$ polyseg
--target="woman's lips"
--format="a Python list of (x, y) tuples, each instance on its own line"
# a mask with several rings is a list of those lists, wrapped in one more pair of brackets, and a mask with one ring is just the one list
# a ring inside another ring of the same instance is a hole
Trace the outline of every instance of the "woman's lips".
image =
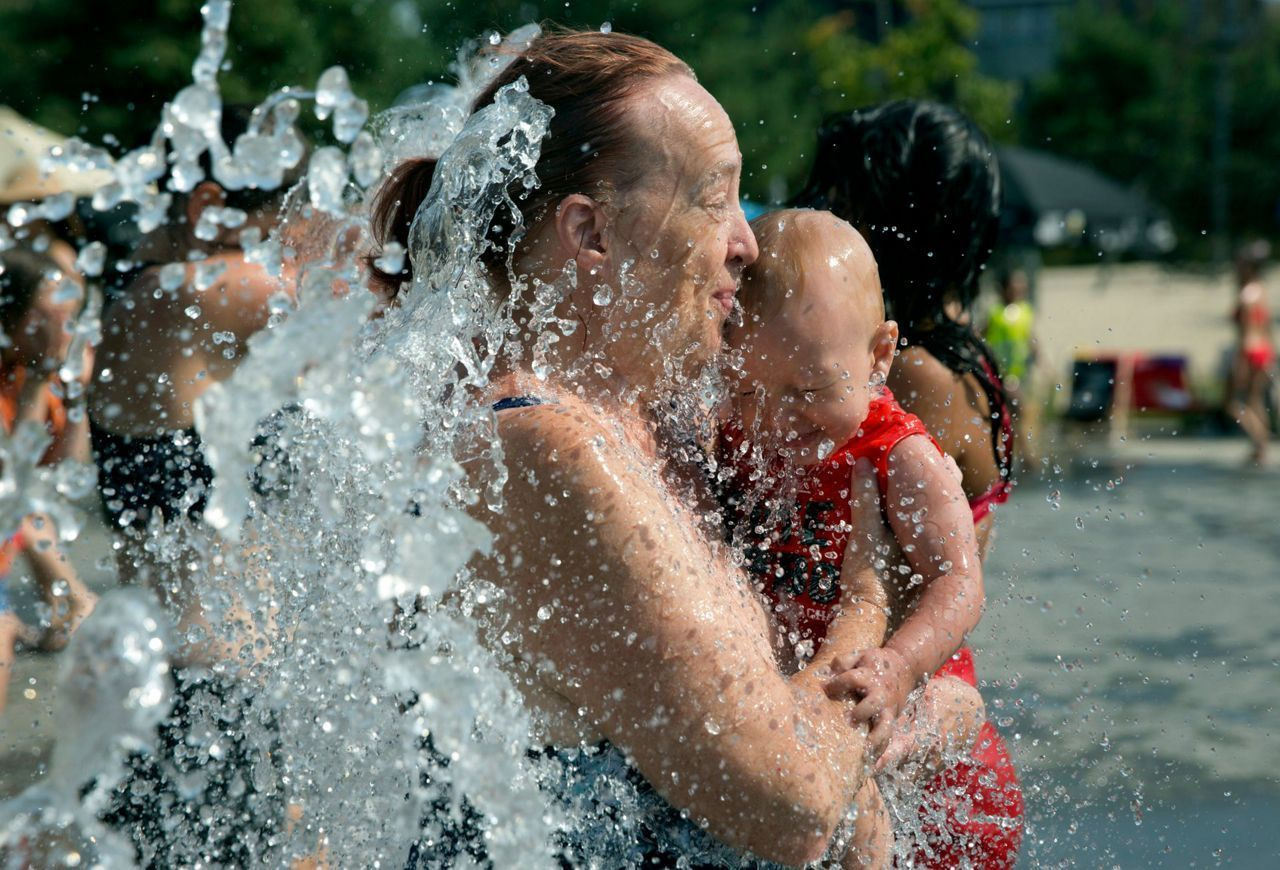
[(737, 287), (732, 286), (717, 291), (713, 297), (720, 305), (726, 314), (732, 313), (737, 290)]

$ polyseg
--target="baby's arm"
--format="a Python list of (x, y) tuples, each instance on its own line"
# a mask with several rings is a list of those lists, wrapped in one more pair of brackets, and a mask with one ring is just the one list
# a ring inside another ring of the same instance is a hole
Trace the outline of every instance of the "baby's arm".
[(900, 711), (908, 693), (932, 674), (962, 645), (964, 637), (977, 625), (982, 613), (984, 598), (982, 574), (972, 516), (962, 490), (941, 453), (924, 435), (906, 438), (890, 453), (886, 514), (914, 575), (918, 575), (921, 586), (914, 608), (882, 648), (855, 655), (836, 656), (830, 668), (838, 674), (827, 685), (828, 696), (844, 695), (861, 699), (853, 711), (855, 718), (887, 728)]

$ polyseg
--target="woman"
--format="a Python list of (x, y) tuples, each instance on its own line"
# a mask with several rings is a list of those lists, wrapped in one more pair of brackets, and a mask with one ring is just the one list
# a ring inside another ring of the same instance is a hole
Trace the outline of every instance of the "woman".
[[(724, 845), (774, 861), (797, 865), (824, 855), (837, 824), (865, 784), (865, 729), (850, 727), (840, 703), (825, 696), (819, 667), (785, 679), (773, 658), (768, 620), (752, 588), (698, 512), (692, 474), (671, 458), (682, 446), (664, 424), (673, 404), (716, 355), (742, 269), (757, 257), (756, 244), (737, 202), (741, 161), (731, 121), (680, 60), (651, 42), (616, 33), (552, 32), (538, 36), (476, 101), (485, 107), (502, 87), (523, 78), (531, 95), (555, 111), (536, 163), (539, 187), (512, 192), (526, 234), (510, 249), (498, 218), (490, 233), (489, 284), (514, 309), (516, 326), (481, 400), (496, 411), (496, 431), (509, 473), (501, 513), (474, 508), (493, 533), (493, 549), (470, 567), (501, 586), (527, 702), (545, 724), (548, 753), (560, 762), (558, 792), (576, 816), (595, 818), (564, 844), (566, 861), (607, 853), (627, 865), (737, 866), (740, 857), (711, 841), (693, 819)], [(421, 159), (401, 166), (375, 200), (373, 227), (379, 245), (410, 247), (410, 229), (433, 179), (434, 162)], [(533, 294), (556, 322), (576, 324), (556, 342), (538, 342)], [(378, 291), (393, 301), (412, 275), (376, 273)], [(848, 559), (851, 584), (878, 584), (864, 557)], [(880, 535), (880, 519), (869, 498), (856, 541)], [(584, 838), (611, 834), (632, 838), (619, 852)], [(608, 797), (629, 789), (631, 811), (601, 809)], [(490, 479), (476, 462), (470, 484), (481, 489)]]
[(1266, 287), (1260, 277), (1269, 253), (1269, 246), (1264, 242), (1256, 242), (1242, 248), (1237, 255), (1236, 261), (1239, 290), (1233, 318), (1237, 329), (1238, 340), (1227, 387), (1227, 412), (1245, 431), (1253, 446), (1250, 458), (1251, 464), (1262, 465), (1265, 461), (1271, 433), (1266, 408), (1266, 391), (1271, 381), (1276, 356)]
[[(271, 277), (264, 266), (249, 260), (241, 242), (247, 232), (264, 238), (277, 224), (293, 174), (280, 189), (227, 191), (212, 180), (201, 181), (189, 194), (175, 194), (169, 221), (142, 239), (134, 253), (135, 274), (105, 313), (97, 373), (90, 396), (90, 426), (101, 502), (118, 539), (117, 566), (120, 583), (150, 586), (174, 620), (176, 642), (171, 660), (175, 685), (174, 707), (159, 729), (156, 753), (130, 757), (131, 776), (116, 792), (104, 820), (132, 838), (138, 862), (147, 864), (162, 856), (177, 863), (245, 864), (263, 860), (284, 817), (282, 787), (269, 759), (277, 729), (273, 715), (259, 703), (245, 673), (269, 653), (270, 616), (260, 602), (244, 601), (245, 554), (229, 550), (201, 522), (213, 474), (203, 455), (194, 417), (195, 402), (213, 384), (230, 377), (243, 357), (247, 339), (269, 322), (271, 297), (294, 292), (291, 277)], [(249, 112), (229, 107), (223, 116), (223, 138), (232, 142), (247, 126)], [(199, 780), (198, 799), (192, 801), (188, 780)]]
[[(939, 444), (959, 464), (983, 553), (990, 543), (994, 507), (1007, 501), (1011, 490), (1014, 442), (1011, 411), (993, 355), (969, 326), (967, 312), (979, 289), (978, 280), (995, 244), (1000, 202), (999, 172), (991, 144), (970, 120), (955, 109), (929, 102), (901, 101), (832, 118), (820, 129), (818, 147), (807, 187), (795, 199), (797, 205), (828, 209), (859, 228), (878, 262), (888, 316), (897, 321), (904, 346), (887, 383), (902, 406), (922, 419)], [(1010, 758), (999, 736), (988, 722), (970, 760), (943, 772), (930, 788), (934, 796), (921, 811), (925, 817), (919, 862), (930, 866), (948, 866), (964, 860), (981, 866), (1012, 866), (1021, 837), (1022, 795)], [(977, 685), (971, 650), (963, 648), (941, 672)], [(945, 796), (960, 790), (976, 812), (992, 819), (968, 821), (968, 808), (957, 810)]]
[[(236, 654), (242, 641), (240, 637), (219, 638), (201, 611), (194, 578), (176, 577), (172, 553), (156, 554), (148, 528), (186, 518), (196, 523), (203, 514), (213, 473), (204, 458), (195, 424), (195, 402), (213, 384), (228, 379), (244, 356), (246, 340), (269, 322), (271, 297), (295, 292), (291, 276), (273, 277), (262, 264), (250, 261), (240, 243), (246, 232), (265, 238), (278, 223), (288, 188), (300, 176), (296, 171), (280, 189), (227, 191), (211, 179), (201, 182), (188, 194), (176, 194), (168, 222), (143, 238), (134, 252), (132, 278), (105, 312), (97, 375), (90, 394), (89, 413), (93, 451), (100, 470), (98, 487), (105, 514), (122, 540), (116, 563), (121, 583), (147, 582), (174, 611), (179, 632), (198, 631), (204, 639), (181, 650), (178, 663), (215, 661)], [(223, 117), (223, 134), (230, 142), (246, 128), (249, 112), (228, 107)], [(224, 209), (241, 211), (244, 217), (220, 224), (200, 218)]]
[[(6, 339), (0, 351), (0, 425), (5, 436), (13, 436), (16, 427), (23, 423), (40, 425), (52, 440), (39, 461), (44, 466), (64, 460), (83, 461), (88, 453), (83, 408), (70, 412), (64, 399), (70, 392), (57, 374), (71, 348), (71, 337), (67, 327), (84, 292), (76, 278), (64, 271), (50, 253), (16, 247), (0, 253), (0, 332)], [(19, 530), (0, 543), (0, 713), (4, 712), (17, 642), (38, 643), (46, 649), (62, 649), (77, 626), (92, 612), (97, 598), (79, 578), (59, 546), (52, 518), (40, 513), (23, 518)], [(51, 616), (43, 637), (28, 627), (10, 606), (7, 591), (8, 576), (20, 555), (28, 562)], [(69, 294), (67, 281), (77, 285)]]

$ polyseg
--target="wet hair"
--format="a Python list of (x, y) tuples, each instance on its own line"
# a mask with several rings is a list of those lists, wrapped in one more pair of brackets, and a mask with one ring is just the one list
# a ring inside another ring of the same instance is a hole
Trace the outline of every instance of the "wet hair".
[(0, 253), (0, 328), (6, 336), (12, 336), (34, 304), (43, 283), (62, 271), (56, 261), (48, 255), (25, 247), (14, 247)]
[(896, 320), (905, 343), (923, 348), (954, 372), (975, 377), (990, 403), (993, 447), (1002, 479), (1011, 477), (1013, 444), (1005, 437), (1004, 424), (1009, 405), (994, 356), (969, 325), (956, 321), (946, 311), (953, 302), (967, 311), (977, 294), (981, 274), (995, 246), (999, 220), (1001, 179), (992, 144), (969, 118), (954, 108), (926, 101), (897, 101), (830, 117), (820, 128), (815, 160), (807, 185), (793, 200), (794, 205), (828, 209), (860, 229), (877, 259), (888, 317)]
[[(555, 110), (535, 168), (540, 185), (532, 190), (512, 191), (525, 226), (534, 226), (566, 196), (577, 193), (601, 198), (635, 184), (643, 174), (644, 162), (635, 158), (639, 126), (628, 119), (627, 100), (644, 85), (671, 75), (693, 76), (689, 67), (669, 51), (646, 39), (617, 32), (581, 31), (547, 28), (477, 97), (472, 110), (491, 104), (500, 89), (524, 76), (531, 96)], [(417, 157), (398, 166), (374, 197), (370, 213), (376, 250), (369, 258), (372, 288), (382, 296), (393, 299), (401, 283), (411, 278), (407, 258), (402, 273), (388, 274), (373, 263), (392, 240), (407, 249), (412, 222), (431, 187), (437, 160)], [(491, 228), (486, 263), (492, 268), (506, 257), (507, 241), (503, 236), (500, 216)]]

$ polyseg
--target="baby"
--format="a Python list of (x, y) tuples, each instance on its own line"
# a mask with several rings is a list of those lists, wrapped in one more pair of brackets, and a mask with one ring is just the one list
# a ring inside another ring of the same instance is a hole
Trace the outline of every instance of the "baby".
[[(835, 674), (825, 685), (829, 696), (853, 699), (852, 719), (871, 723), (870, 745), (875, 749), (885, 744), (909, 694), (948, 661), (980, 619), (983, 605), (982, 575), (971, 513), (953, 469), (917, 417), (904, 411), (883, 386), (895, 355), (897, 326), (886, 318), (873, 254), (853, 227), (825, 212), (786, 211), (767, 214), (753, 223), (762, 255), (743, 277), (743, 324), (730, 329), (729, 344), (741, 353), (741, 386), (733, 391), (732, 418), (722, 431), (721, 455), (729, 480), (726, 502), (732, 522), (743, 534), (748, 566), (776, 616), (781, 644), (797, 666)], [(885, 588), (859, 589), (840, 581), (845, 555), (867, 545), (849, 538), (851, 511), (858, 498), (878, 499), (908, 565)], [(862, 491), (855, 468), (873, 467), (878, 487)], [(972, 688), (957, 686), (953, 699), (971, 712), (982, 707), (980, 699), (961, 700)], [(976, 731), (976, 721), (949, 722), (943, 713), (940, 730)]]

